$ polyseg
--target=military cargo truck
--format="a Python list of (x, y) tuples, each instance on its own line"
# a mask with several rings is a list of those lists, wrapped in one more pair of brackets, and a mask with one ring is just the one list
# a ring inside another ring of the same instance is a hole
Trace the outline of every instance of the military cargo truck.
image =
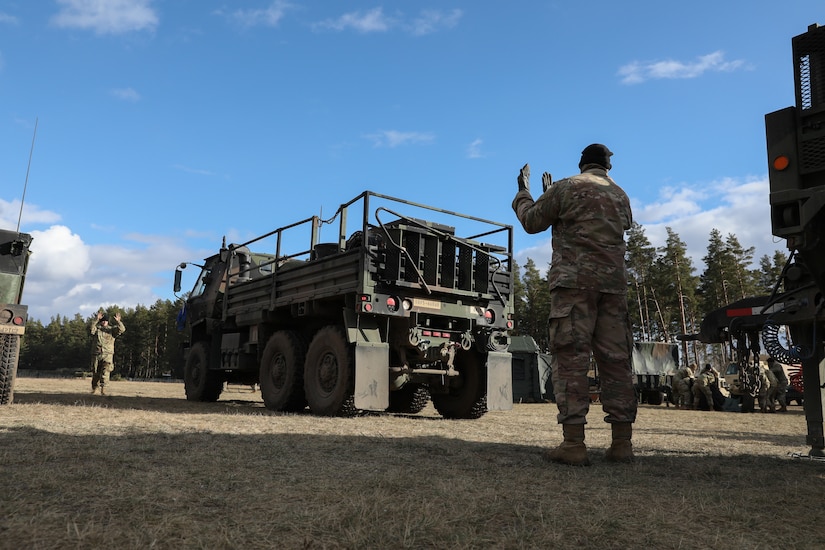
[[(632, 367), (634, 378), (634, 385), (637, 397), (640, 403), (644, 404), (659, 405), (672, 402), (672, 378), (679, 366), (679, 350), (677, 344), (662, 342), (634, 341), (632, 352)], [(599, 400), (601, 391), (599, 374), (595, 359), (591, 357), (591, 367), (588, 373), (590, 388), (591, 400), (595, 401)]]
[[(361, 410), (417, 413), (431, 400), (437, 411), (446, 418), (478, 418), (487, 411), (512, 408), (511, 356), (508, 349), (513, 320), (512, 226), (366, 191), (341, 206), (328, 221), (315, 215), (273, 230), (241, 244), (223, 244), (218, 252), (204, 260), (198, 277), (178, 320), (185, 333), (184, 383), (187, 400), (217, 401), (225, 383), (259, 384), (266, 408), (278, 411), (299, 411), (307, 407), (316, 415), (352, 415)], [(184, 261), (175, 271), (175, 292), (180, 292)], [(332, 226), (335, 237), (321, 243), (321, 228)]]
[(662, 342), (634, 342), (632, 358), (633, 371), (636, 379), (636, 390), (640, 403), (645, 403), (653, 405), (660, 405), (664, 402), (671, 402), (672, 377), (679, 367), (679, 350), (677, 344)]
[(9, 404), (13, 402), (13, 390), (17, 369), (21, 339), (25, 331), (28, 309), (26, 305), (21, 304), (23, 291), (30, 252), (29, 248), (32, 240), (31, 235), (7, 230), (0, 230), (0, 405)]

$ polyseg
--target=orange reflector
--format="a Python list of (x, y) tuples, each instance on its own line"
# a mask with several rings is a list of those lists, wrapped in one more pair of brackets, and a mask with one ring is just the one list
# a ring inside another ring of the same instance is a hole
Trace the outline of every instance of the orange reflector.
[(788, 157), (784, 155), (780, 155), (773, 160), (773, 168), (780, 171), (787, 169), (790, 163), (790, 161)]

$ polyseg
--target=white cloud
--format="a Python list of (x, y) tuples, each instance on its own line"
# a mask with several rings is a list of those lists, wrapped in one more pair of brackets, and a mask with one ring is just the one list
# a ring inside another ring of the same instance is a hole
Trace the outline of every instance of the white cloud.
[(710, 54), (701, 56), (695, 62), (685, 62), (673, 60), (650, 61), (644, 62), (634, 61), (621, 67), (618, 72), (623, 84), (636, 84), (655, 79), (685, 79), (698, 77), (708, 72), (728, 72), (743, 68), (745, 64), (744, 60), (725, 61), (723, 51), (717, 51)]
[(215, 11), (219, 15), (225, 15), (237, 22), (248, 27), (257, 26), (276, 27), (285, 16), (288, 10), (292, 8), (292, 4), (285, 1), (276, 0), (267, 7), (260, 9), (241, 9), (230, 13), (226, 13), (222, 10)]
[(6, 13), (0, 12), (0, 24), (8, 24), (17, 25), (19, 22), (18, 18), (12, 15)]
[(470, 143), (467, 149), (467, 158), (474, 159), (482, 158), (486, 155), (482, 153), (481, 148), (482, 143), (483, 145), (483, 140), (479, 138)]
[(399, 28), (415, 36), (421, 36), (433, 33), (439, 30), (452, 28), (456, 26), (463, 13), (460, 9), (456, 9), (446, 12), (439, 10), (422, 10), (419, 15), (408, 20), (401, 14), (390, 16), (385, 14), (382, 7), (378, 7), (365, 11), (357, 11), (346, 13), (336, 18), (327, 19), (314, 24), (312, 28), (339, 31), (353, 30), (364, 34), (369, 33), (386, 32), (394, 28)]
[[(693, 185), (678, 189), (671, 187), (662, 190), (659, 197), (650, 203), (645, 203), (637, 197), (631, 197), (635, 221), (643, 226), (645, 235), (654, 247), (661, 247), (666, 244), (667, 230), (669, 226), (687, 246), (687, 254), (691, 259), (697, 275), (705, 268), (702, 259), (706, 254), (710, 231), (715, 228), (726, 238), (730, 234), (735, 235), (741, 245), (746, 248), (754, 246), (754, 268), (758, 267), (759, 258), (764, 255), (772, 257), (775, 250), (786, 251), (785, 242), (772, 236), (771, 230), (768, 179), (764, 177), (739, 180), (730, 178), (700, 186)], [(524, 266), (527, 258), (531, 258), (539, 269), (545, 271), (552, 257), (550, 235), (548, 231), (547, 239), (532, 247), (517, 251), (516, 258), (520, 266)]]
[(88, 246), (84, 244), (80, 237), (72, 232), (68, 227), (61, 225), (55, 225), (44, 231), (32, 231), (34, 253), (30, 261), (30, 276), (46, 283), (59, 282), (82, 279), (91, 265), (91, 261)]
[(159, 299), (167, 298), (171, 293), (173, 268), (180, 262), (203, 258), (205, 252), (189, 250), (173, 238), (138, 234), (124, 235), (124, 245), (90, 245), (66, 226), (55, 225), (43, 231), (33, 231), (32, 253), (24, 293), (24, 303), (28, 305), (30, 317), (46, 322), (58, 315), (73, 317), (77, 312), (86, 317), (102, 306), (117, 305), (126, 309), (139, 305), (149, 306)]
[(361, 33), (380, 32), (385, 32), (395, 25), (396, 21), (392, 18), (385, 15), (381, 7), (377, 7), (365, 12), (359, 11), (344, 14), (334, 19), (328, 19), (313, 25), (317, 28), (323, 28), (340, 31), (351, 29)]
[(372, 141), (375, 147), (386, 147), (393, 148), (402, 145), (431, 142), (435, 140), (435, 135), (431, 133), (421, 132), (403, 132), (395, 130), (382, 130), (375, 133), (365, 135), (364, 137)]
[(181, 171), (192, 174), (206, 176), (214, 176), (214, 173), (208, 170), (188, 167), (184, 165), (177, 164), (172, 167)]
[[(60, 221), (60, 215), (54, 212), (46, 210), (42, 210), (37, 206), (29, 203), (23, 206), (22, 217), (20, 214), (20, 199), (15, 199), (10, 202), (0, 199), (0, 227), (11, 228), (17, 227), (19, 218), (24, 226), (34, 224), (52, 224)], [(22, 182), (19, 190), (23, 189)]]
[(159, 21), (157, 15), (151, 6), (152, 0), (56, 0), (60, 7), (57, 14), (51, 18), (51, 23), (62, 28), (73, 28), (91, 30), (98, 34), (118, 34), (135, 31), (147, 30), (152, 31), (157, 27)]
[(423, 10), (419, 16), (413, 19), (410, 29), (413, 35), (423, 35), (435, 32), (442, 28), (454, 28), (463, 14), (460, 9), (453, 9), (452, 11), (445, 13), (439, 10)]
[(113, 89), (111, 92), (113, 96), (117, 98), (125, 101), (136, 102), (140, 100), (141, 98), (140, 94), (132, 88), (121, 88), (119, 89)]

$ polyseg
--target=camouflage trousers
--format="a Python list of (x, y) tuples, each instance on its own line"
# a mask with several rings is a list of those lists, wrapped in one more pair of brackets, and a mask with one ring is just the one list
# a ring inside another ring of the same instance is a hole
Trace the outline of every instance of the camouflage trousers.
[(601, 388), (600, 398), (607, 423), (635, 422), (638, 401), (635, 392), (631, 360), (632, 340), (625, 294), (611, 294), (577, 289), (557, 288), (551, 291), (551, 309), (549, 327), (552, 378), (558, 410), (557, 421), (563, 424), (585, 424), (590, 404), (588, 373), (591, 363), (591, 353), (596, 362)]
[(687, 379), (679, 379), (673, 382), (673, 397), (676, 405), (687, 405), (689, 406), (693, 404), (693, 398), (690, 381)]
[(697, 408), (699, 407), (700, 403), (700, 395), (704, 395), (708, 406), (709, 406), (710, 410), (714, 410), (714, 403), (711, 390), (708, 386), (698, 380), (694, 382), (692, 389), (694, 397), (694, 401)]
[(779, 404), (784, 408), (787, 404), (787, 397), (786, 395), (789, 384), (788, 382), (778, 382), (774, 395), (774, 399), (778, 400)]
[(103, 387), (109, 382), (110, 374), (113, 369), (113, 354), (97, 354), (93, 356), (92, 363), (92, 388), (94, 389), (99, 386)]

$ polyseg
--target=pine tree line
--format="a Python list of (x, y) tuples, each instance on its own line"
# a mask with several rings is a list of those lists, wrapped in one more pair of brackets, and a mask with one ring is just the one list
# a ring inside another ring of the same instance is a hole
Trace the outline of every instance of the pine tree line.
[[(113, 375), (128, 378), (149, 379), (182, 372), (181, 335), (176, 328), (176, 318), (183, 301), (159, 300), (149, 308), (139, 305), (135, 308), (110, 307), (105, 310), (110, 318), (119, 310), (126, 331), (116, 340)], [(85, 318), (78, 313), (71, 319), (61, 316), (53, 317), (46, 326), (38, 320), (29, 320), (22, 343), (18, 368), (26, 370), (47, 371), (58, 371), (69, 374), (90, 371), (92, 352), (91, 325), (97, 314)]]
[[(765, 255), (759, 259), (759, 269), (751, 269), (755, 247), (744, 248), (733, 233), (725, 237), (716, 229), (711, 230), (706, 254), (702, 259), (706, 267), (699, 276), (686, 252), (687, 246), (669, 226), (665, 245), (657, 248), (651, 245), (642, 226), (634, 222), (627, 236), (626, 264), (628, 277), (628, 307), (635, 341), (676, 342), (676, 335), (697, 333), (701, 322), (706, 314), (742, 298), (770, 293), (786, 261), (786, 255), (778, 249), (772, 257)], [(549, 281), (529, 257), (522, 271), (516, 265), (515, 300), (516, 334), (532, 336), (542, 349), (548, 349), (547, 324), (550, 305)], [(692, 342), (681, 342), (683, 360), (700, 364), (713, 361), (720, 366), (726, 359), (723, 349)]]

